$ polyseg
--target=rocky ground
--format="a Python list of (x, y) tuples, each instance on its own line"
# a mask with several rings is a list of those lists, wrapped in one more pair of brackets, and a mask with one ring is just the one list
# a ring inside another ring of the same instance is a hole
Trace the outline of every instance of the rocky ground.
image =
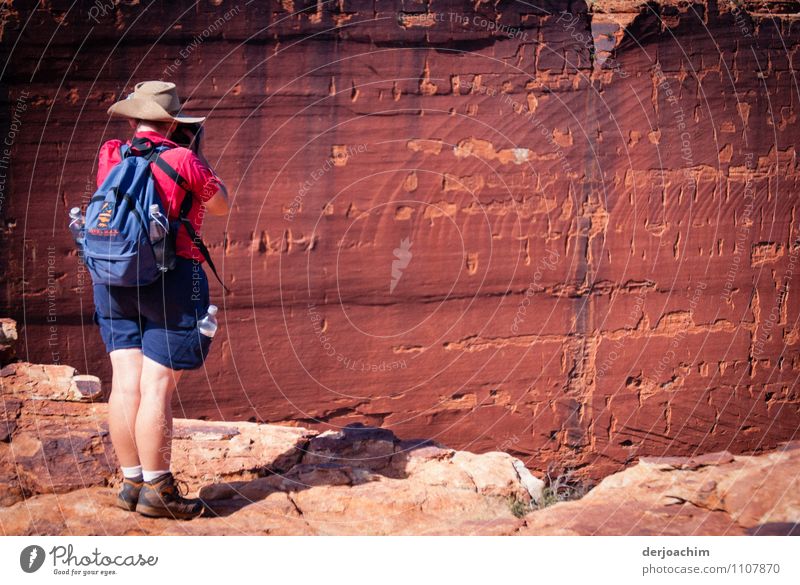
[(426, 440), (401, 440), (388, 430), (353, 425), (338, 432), (321, 433), (298, 427), (179, 419), (175, 420), (173, 466), (189, 494), (202, 496), (209, 504), (209, 516), (189, 522), (153, 520), (112, 507), (119, 479), (105, 419), (107, 404), (87, 401), (78, 390), (73, 367), (12, 363), (0, 371), (3, 407), (0, 411), (0, 531), (5, 534), (503, 534), (513, 532), (522, 524), (518, 516), (542, 498), (543, 485), (516, 459), (504, 453), (475, 454), (456, 451)]
[(559, 503), (526, 516), (517, 534), (591, 535), (800, 535), (800, 441), (795, 441), (764, 455), (754, 456), (734, 456), (727, 452), (719, 452), (693, 458), (672, 457), (640, 459), (637, 465), (606, 478), (580, 500)]
[(636, 466), (608, 477), (579, 500), (545, 504), (557, 499), (549, 487), (509, 454), (499, 452), (476, 454), (450, 449), (429, 440), (401, 440), (388, 430), (353, 425), (338, 432), (319, 432), (299, 427), (180, 419), (175, 421), (174, 468), (190, 494), (202, 496), (208, 503), (209, 515), (187, 523), (148, 519), (112, 506), (119, 480), (105, 420), (107, 405), (97, 399), (98, 381), (67, 366), (47, 366), (16, 362), (0, 370), (0, 531), (5, 535), (58, 534), (359, 534), (580, 534), (797, 534), (800, 520), (800, 442), (788, 443), (778, 450), (758, 456), (734, 456), (726, 452), (691, 458), (641, 458)]

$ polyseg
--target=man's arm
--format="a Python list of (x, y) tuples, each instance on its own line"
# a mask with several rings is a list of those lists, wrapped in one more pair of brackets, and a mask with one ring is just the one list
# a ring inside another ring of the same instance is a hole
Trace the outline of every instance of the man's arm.
[(229, 209), (227, 189), (223, 183), (220, 183), (218, 192), (207, 201), (204, 204), (207, 211), (213, 215), (221, 216), (227, 214)]
[[(202, 197), (204, 206), (209, 213), (220, 216), (225, 215), (229, 210), (227, 189), (221, 180), (217, 180), (213, 183), (218, 186), (218, 191), (209, 197)], [(203, 131), (202, 126), (199, 135), (195, 139), (193, 146), (196, 155), (200, 162), (208, 169), (212, 169), (202, 150), (201, 146)]]

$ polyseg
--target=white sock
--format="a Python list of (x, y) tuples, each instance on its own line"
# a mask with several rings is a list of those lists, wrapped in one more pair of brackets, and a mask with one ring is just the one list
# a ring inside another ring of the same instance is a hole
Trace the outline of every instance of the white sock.
[(167, 470), (159, 470), (151, 471), (145, 470), (142, 472), (143, 478), (145, 482), (149, 482), (159, 477), (160, 476), (170, 472), (168, 468)]
[(124, 478), (131, 479), (138, 479), (142, 477), (142, 465), (130, 467), (120, 467), (123, 474)]

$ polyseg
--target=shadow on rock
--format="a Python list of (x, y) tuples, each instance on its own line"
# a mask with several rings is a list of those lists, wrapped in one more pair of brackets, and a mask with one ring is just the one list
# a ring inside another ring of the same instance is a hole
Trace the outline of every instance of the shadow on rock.
[(800, 536), (800, 523), (782, 522), (771, 522), (752, 527), (746, 533), (753, 536)]
[[(382, 477), (400, 480), (408, 478), (408, 463), (415, 458), (431, 459), (451, 457), (454, 451), (447, 449), (431, 440), (401, 440), (388, 429), (370, 427), (357, 423), (346, 426), (340, 431), (328, 431), (305, 441), (301, 441), (265, 468), (265, 475), (252, 480), (215, 483), (201, 488), (199, 495), (206, 503), (212, 515), (226, 516), (279, 492), (289, 494), (321, 486), (356, 486), (376, 481)], [(284, 462), (293, 462), (289, 467)]]

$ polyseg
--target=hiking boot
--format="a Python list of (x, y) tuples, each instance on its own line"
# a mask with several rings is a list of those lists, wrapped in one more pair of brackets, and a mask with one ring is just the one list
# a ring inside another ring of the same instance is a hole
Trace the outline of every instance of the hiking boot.
[(143, 485), (143, 481), (141, 478), (135, 479), (123, 478), (123, 482), (122, 487), (115, 502), (117, 506), (128, 511), (134, 511), (136, 508), (141, 489)]
[(179, 492), (172, 473), (166, 473), (151, 481), (143, 483), (135, 510), (144, 516), (180, 519), (191, 519), (201, 515), (205, 508), (201, 500), (184, 498)]

